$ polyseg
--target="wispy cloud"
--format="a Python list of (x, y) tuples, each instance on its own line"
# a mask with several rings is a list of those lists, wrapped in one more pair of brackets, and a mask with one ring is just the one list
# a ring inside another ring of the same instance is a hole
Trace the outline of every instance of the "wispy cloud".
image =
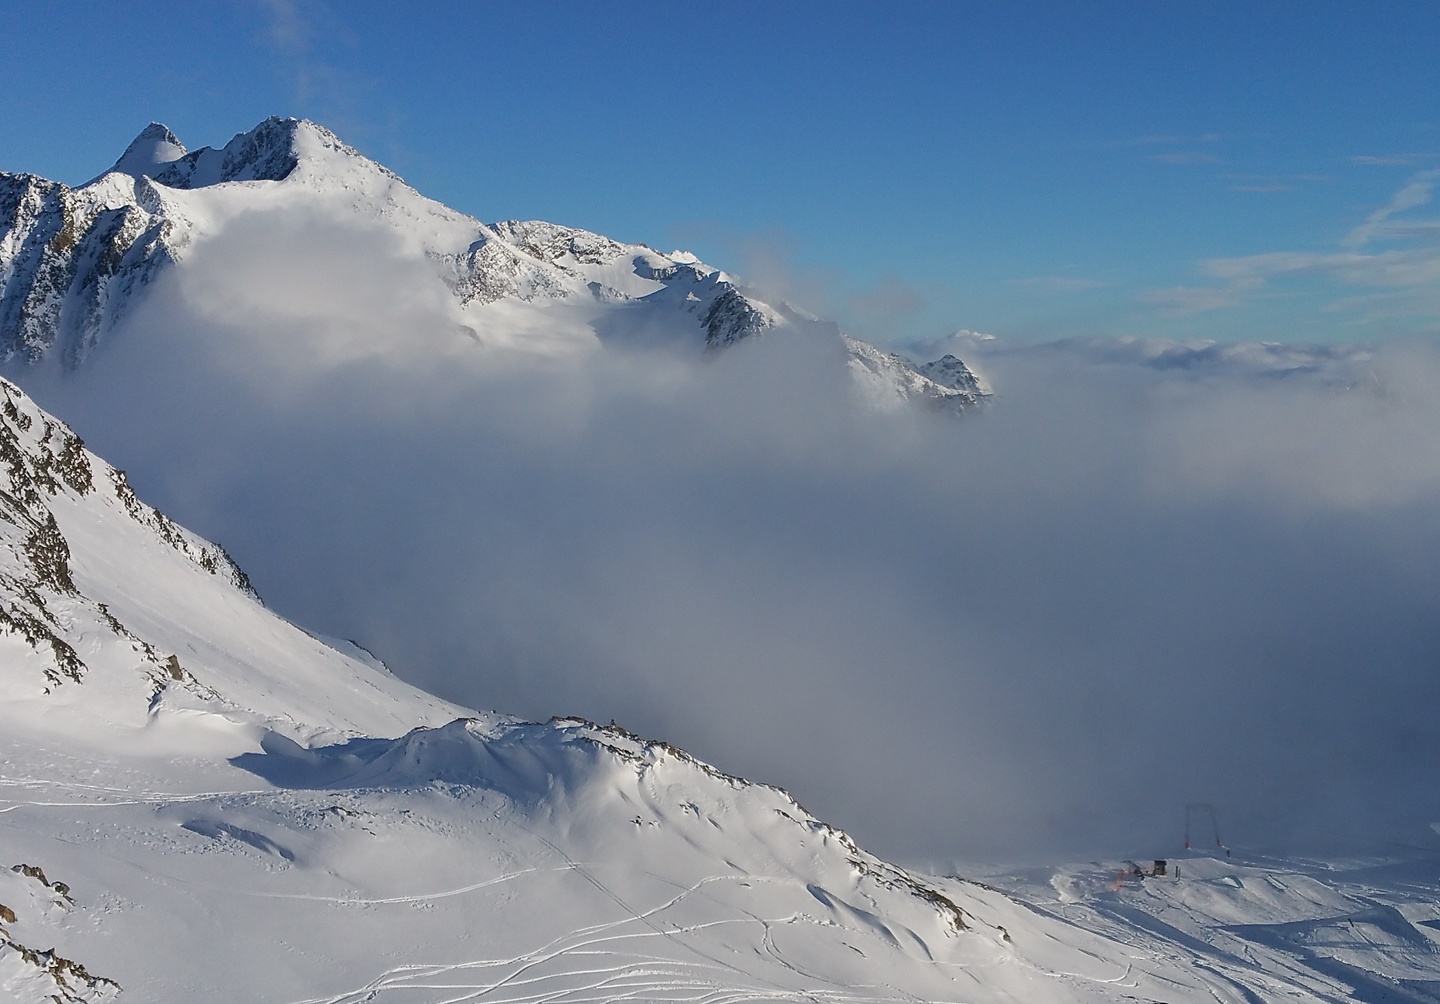
[(1325, 253), (1313, 252), (1275, 252), (1241, 257), (1209, 259), (1201, 265), (1207, 275), (1230, 282), (1230, 289), (1256, 289), (1269, 280), (1285, 276), (1322, 276), (1357, 285), (1403, 288), (1440, 282), (1440, 254), (1429, 248), (1368, 253), (1352, 252)]
[[(1417, 172), (1383, 205), (1372, 211), (1340, 240), (1341, 250), (1287, 250), (1240, 256), (1211, 258), (1200, 262), (1200, 273), (1218, 284), (1209, 286), (1179, 286), (1146, 291), (1137, 301), (1168, 316), (1181, 316), (1239, 306), (1281, 280), (1310, 279), (1378, 291), (1361, 297), (1338, 296), (1324, 309), (1335, 314), (1355, 311), (1368, 322), (1387, 317), (1428, 318), (1433, 324), (1440, 321), (1440, 219), (1413, 217), (1413, 211), (1429, 204), (1440, 181), (1440, 168)], [(1272, 191), (1268, 185), (1233, 186), (1247, 191)]]
[(1411, 153), (1387, 155), (1354, 155), (1347, 159), (1353, 164), (1367, 166), (1414, 166), (1437, 159), (1437, 153)]
[(1415, 239), (1431, 241), (1440, 240), (1440, 219), (1393, 221), (1388, 222), (1385, 229), (1386, 235), (1397, 239)]
[(296, 113), (325, 120), (326, 124), (354, 136), (366, 135), (376, 117), (376, 108), (385, 105), (374, 97), (374, 82), (333, 58), (337, 52), (354, 43), (353, 34), (341, 18), (322, 0), (245, 0), (262, 13), (264, 38), (274, 54), (281, 75), (288, 77)]
[(1301, 185), (1327, 182), (1332, 180), (1329, 175), (1309, 174), (1286, 174), (1282, 175), (1227, 173), (1221, 176), (1232, 183), (1229, 187), (1232, 191), (1252, 193), (1277, 193), (1294, 191)]
[(307, 56), (311, 50), (313, 33), (311, 20), (303, 13), (298, 0), (260, 0), (260, 4), (268, 15), (268, 36), (271, 43), (276, 49), (294, 56)]
[(1154, 155), (1150, 159), (1158, 163), (1174, 166), (1188, 166), (1220, 163), (1221, 159), (1213, 154), (1197, 151), (1175, 151)]
[(1009, 279), (1008, 284), (1018, 289), (1042, 295), (1062, 295), (1082, 292), (1112, 286), (1112, 282), (1094, 278), (1075, 275), (1040, 275)]
[(1226, 138), (1225, 134), (1217, 132), (1185, 135), (1177, 134), (1161, 134), (1142, 136), (1128, 141), (1126, 145), (1137, 146), (1175, 146), (1218, 143)]
[(1169, 166), (1190, 166), (1221, 163), (1222, 159), (1216, 154), (1195, 148), (1215, 145), (1227, 139), (1227, 135), (1219, 132), (1207, 132), (1195, 134), (1151, 134), (1124, 141), (1119, 146), (1145, 149), (1168, 148), (1147, 155), (1147, 160)]
[(1352, 323), (1369, 325), (1382, 324), (1392, 321), (1417, 317), (1440, 317), (1440, 289), (1425, 287), (1411, 287), (1397, 290), (1393, 289), (1342, 298), (1325, 305), (1322, 309), (1325, 313), (1346, 316)]
[(1362, 247), (1376, 239), (1394, 235), (1387, 233), (1387, 225), (1393, 216), (1424, 205), (1431, 201), (1435, 184), (1440, 178), (1440, 170), (1427, 170), (1414, 175), (1406, 185), (1398, 191), (1386, 205), (1372, 212), (1360, 226), (1351, 231), (1343, 242), (1345, 246), (1355, 248)]
[(1155, 308), (1167, 316), (1187, 316), (1234, 306), (1239, 301), (1234, 289), (1208, 287), (1176, 286), (1162, 289), (1156, 289), (1144, 292), (1138, 298), (1141, 303)]

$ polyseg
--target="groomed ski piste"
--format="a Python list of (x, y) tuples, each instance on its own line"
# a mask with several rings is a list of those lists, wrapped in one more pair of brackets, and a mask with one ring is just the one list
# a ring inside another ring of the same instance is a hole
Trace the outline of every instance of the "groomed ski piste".
[(965, 878), (919, 875), (872, 857), (781, 790), (729, 776), (671, 746), (575, 718), (532, 724), (444, 704), (402, 683), (355, 645), (329, 645), (268, 612), (224, 553), (157, 514), (63, 425), (6, 383), (0, 426), (4, 446), (3, 581), (6, 624), (0, 726), (0, 988), (14, 1001), (76, 1000), (357, 1002), (820, 1001), (1255, 1001), (1434, 1000), (1440, 990), (1440, 912), (1435, 854), (1343, 862), (1188, 855), (1163, 876), (1142, 876), (1124, 862)]

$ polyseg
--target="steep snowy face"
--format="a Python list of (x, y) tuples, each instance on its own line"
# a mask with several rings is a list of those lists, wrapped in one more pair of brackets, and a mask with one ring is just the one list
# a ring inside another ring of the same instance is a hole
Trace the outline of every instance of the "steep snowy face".
[(990, 395), (992, 391), (987, 381), (954, 355), (947, 354), (937, 360), (915, 367), (916, 371), (940, 386), (977, 399)]
[(449, 720), (458, 709), (420, 694), (359, 657), (342, 655), (264, 609), (245, 575), (221, 548), (188, 532), (136, 497), (122, 473), (94, 456), (67, 426), (41, 410), (12, 384), (0, 380), (0, 720), (9, 732), (54, 732), (85, 744), (101, 737), (115, 745), (165, 743), (177, 727), (204, 719), (237, 742), (246, 729), (278, 729), (301, 738), (406, 730), (418, 723)]
[(186, 155), (187, 151), (182, 142), (164, 125), (152, 122), (136, 138), (106, 174), (113, 173), (127, 174), (137, 179), (145, 176), (156, 177), (165, 169)]
[[(162, 270), (184, 260), (194, 245), (222, 232), (238, 216), (262, 210), (304, 211), (341, 223), (379, 226), (440, 279), (455, 298), (456, 324), (471, 331), (479, 344), (551, 352), (611, 341), (664, 340), (714, 351), (762, 334), (809, 326), (815, 321), (785, 304), (764, 302), (731, 277), (681, 251), (666, 254), (585, 231), (537, 221), (484, 223), (421, 196), (389, 170), (365, 157), (324, 128), (306, 120), (271, 118), (223, 146), (190, 151), (162, 124), (147, 126), (106, 174), (77, 189), (26, 174), (0, 174), (0, 360), (31, 365), (50, 360), (65, 368), (77, 367), (128, 312)], [(872, 347), (848, 341), (866, 397), (880, 380), (886, 397), (969, 406), (986, 396), (981, 389), (939, 384), (897, 356), (879, 368), (862, 359)]]

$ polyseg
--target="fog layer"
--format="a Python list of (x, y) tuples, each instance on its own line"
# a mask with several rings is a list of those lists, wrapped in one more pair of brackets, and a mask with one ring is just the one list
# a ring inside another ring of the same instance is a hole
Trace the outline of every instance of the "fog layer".
[(194, 252), (76, 375), (19, 377), (163, 510), (231, 550), (274, 609), (320, 632), (359, 639), (414, 683), (467, 704), (536, 717), (574, 713), (673, 741), (728, 771), (787, 786), (809, 807), (881, 854), (932, 861), (1099, 853), (1161, 855), (1178, 847), (1186, 802), (1214, 802), (1234, 844), (1303, 846), (1414, 836), (1408, 826), (1440, 818), (1440, 560), (1440, 357), (1427, 342), (1336, 355), (1320, 369), (1252, 366), (1257, 349), (1214, 364), (1154, 365), (1154, 353), (1078, 347), (990, 352), (982, 361), (1001, 395), (990, 408), (955, 419), (924, 413), (875, 414), (857, 405), (839, 348), (822, 337), (776, 332), (715, 356), (614, 347), (554, 359), (488, 349), (460, 327), (450, 295), (427, 269), (403, 260), (384, 235), (290, 215), (243, 220)]

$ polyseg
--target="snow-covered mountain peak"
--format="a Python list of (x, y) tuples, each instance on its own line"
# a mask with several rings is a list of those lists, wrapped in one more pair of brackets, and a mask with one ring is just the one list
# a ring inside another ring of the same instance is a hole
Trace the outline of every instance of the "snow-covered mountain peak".
[(190, 152), (169, 127), (153, 122), (141, 132), (112, 167), (95, 182), (110, 174), (123, 174), (135, 179), (147, 178), (168, 188), (188, 191), (236, 182), (278, 182), (292, 180), (317, 190), (352, 188), (362, 178), (385, 185), (401, 181), (394, 173), (359, 153), (323, 126), (305, 119), (271, 117), (247, 132), (239, 133), (221, 148), (207, 146)]
[[(477, 351), (490, 346), (548, 355), (593, 350), (606, 341), (681, 346), (697, 353), (720, 350), (748, 338), (813, 326), (817, 319), (781, 301), (766, 302), (735, 278), (686, 252), (660, 253), (653, 248), (547, 222), (508, 220), (488, 225), (426, 197), (313, 121), (275, 117), (233, 137), (226, 145), (189, 151), (167, 127), (152, 122), (106, 174), (76, 189), (29, 175), (0, 174), (0, 359), (31, 364), (52, 359), (65, 368), (76, 368), (144, 295), (151, 282), (173, 266), (183, 267), (195, 247), (223, 236), (234, 221), (245, 216), (248, 228), (274, 226), (277, 247), (294, 239), (285, 229), (298, 213), (336, 228), (381, 233), (397, 252), (439, 280), (453, 296), (454, 328), (472, 333)], [(879, 380), (883, 399), (937, 401), (968, 406), (985, 396), (977, 388), (939, 385), (896, 356), (879, 367), (854, 358), (866, 397)], [(243, 270), (231, 270), (235, 282), (244, 282)], [(845, 341), (852, 355), (863, 342)], [(836, 339), (838, 327), (822, 325)]]
[(106, 173), (121, 173), (137, 178), (144, 176), (153, 177), (188, 153), (187, 149), (167, 126), (152, 122), (135, 138), (116, 162)]
[(884, 410), (899, 407), (913, 400), (920, 400), (946, 411), (961, 412), (976, 405), (991, 394), (988, 385), (953, 355), (948, 355), (932, 363), (916, 366), (897, 354), (887, 352), (867, 343), (845, 337), (849, 354), (849, 366), (858, 386), (874, 407)]
[(302, 175), (313, 184), (331, 179), (343, 185), (347, 175), (362, 173), (398, 181), (395, 175), (342, 142), (331, 131), (309, 120), (271, 117), (247, 132), (237, 134), (222, 148), (205, 147), (189, 152), (166, 128), (155, 123), (142, 132), (114, 168), (137, 177), (142, 173), (170, 188), (189, 190), (238, 181), (284, 181), (303, 166)]
[(916, 366), (916, 371), (943, 387), (980, 396), (988, 395), (992, 393), (988, 380), (954, 355), (948, 353), (939, 359)]

